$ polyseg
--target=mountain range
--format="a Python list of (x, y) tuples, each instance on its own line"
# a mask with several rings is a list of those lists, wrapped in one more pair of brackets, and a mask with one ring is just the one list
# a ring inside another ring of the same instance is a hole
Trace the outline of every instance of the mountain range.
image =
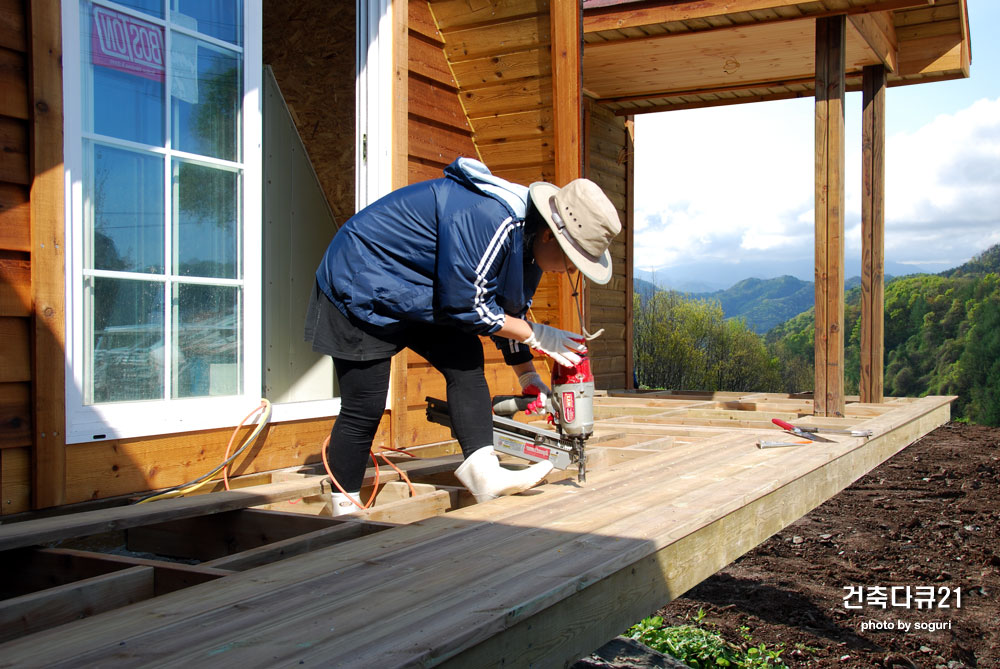
[[(814, 260), (811, 256), (800, 258), (788, 258), (782, 257), (748, 261), (744, 260), (738, 263), (708, 262), (689, 263), (651, 269), (635, 269), (635, 276), (665, 289), (670, 289), (685, 293), (699, 294), (728, 289), (748, 277), (755, 277), (764, 280), (789, 276), (805, 281), (812, 281), (814, 273)], [(890, 261), (885, 264), (886, 275), (900, 276), (928, 272), (925, 268)], [(845, 268), (846, 276), (861, 275), (860, 259), (847, 259)]]

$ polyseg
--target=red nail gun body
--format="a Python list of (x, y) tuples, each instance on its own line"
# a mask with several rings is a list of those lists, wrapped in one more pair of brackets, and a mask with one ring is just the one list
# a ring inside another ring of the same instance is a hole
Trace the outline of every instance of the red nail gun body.
[(586, 470), (585, 440), (592, 435), (594, 419), (593, 402), (595, 388), (588, 357), (584, 356), (578, 364), (568, 367), (555, 363), (551, 380), (552, 393), (546, 403), (551, 422), (557, 427), (558, 435), (550, 430), (511, 420), (510, 417), (519, 411), (524, 411), (536, 398), (532, 396), (499, 396), (493, 399), (494, 421), (494, 448), (499, 451), (533, 461), (549, 460), (557, 469), (566, 469), (575, 463), (578, 467), (578, 479), (585, 482)]

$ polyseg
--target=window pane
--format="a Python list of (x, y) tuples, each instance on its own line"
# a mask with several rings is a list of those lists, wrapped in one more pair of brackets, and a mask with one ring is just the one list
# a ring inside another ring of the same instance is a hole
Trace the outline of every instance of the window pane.
[(238, 0), (175, 0), (174, 5), (176, 9), (172, 12), (171, 19), (181, 25), (213, 37), (238, 45), (242, 45), (242, 3)]
[(163, 158), (102, 145), (90, 145), (93, 157), (93, 182), (85, 200), (89, 209), (87, 219), (92, 221), (92, 229), (88, 229), (87, 266), (95, 269), (162, 274), (164, 266), (164, 235)]
[(174, 148), (182, 151), (235, 161), (241, 159), (238, 151), (242, 80), (242, 64), (239, 54), (221, 49), (179, 33), (173, 33), (171, 50), (172, 76), (171, 88), (172, 104), (172, 139)]
[(163, 283), (90, 277), (86, 281), (85, 299), (88, 317), (87, 332), (90, 392), (87, 403), (93, 403), (161, 399), (163, 395), (163, 356), (164, 346), (163, 307), (164, 288)]
[(242, 328), (241, 293), (239, 287), (180, 284), (175, 287), (174, 354), (173, 397), (191, 397), (241, 394), (242, 386), (242, 348), (240, 338)]
[(164, 16), (162, 0), (116, 0), (117, 4), (132, 8), (155, 16), (162, 19)]
[(238, 198), (240, 189), (239, 175), (234, 172), (183, 161), (174, 161), (174, 179), (176, 195), (175, 208), (174, 274), (189, 276), (239, 278), (237, 260), (240, 249), (240, 235)]
[(84, 69), (85, 129), (108, 136), (159, 146), (164, 144), (164, 32), (162, 27), (109, 9), (84, 3), (82, 10), (82, 44)]

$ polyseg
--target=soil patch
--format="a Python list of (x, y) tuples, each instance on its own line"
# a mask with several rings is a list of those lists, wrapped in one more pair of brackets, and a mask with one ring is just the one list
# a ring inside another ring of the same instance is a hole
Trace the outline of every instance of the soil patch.
[(741, 643), (747, 630), (755, 643), (786, 647), (782, 657), (790, 667), (1000, 667), (1000, 429), (951, 422), (919, 440), (827, 502), (658, 612), (671, 624), (684, 624), (704, 610), (703, 624), (720, 632), (730, 642)]

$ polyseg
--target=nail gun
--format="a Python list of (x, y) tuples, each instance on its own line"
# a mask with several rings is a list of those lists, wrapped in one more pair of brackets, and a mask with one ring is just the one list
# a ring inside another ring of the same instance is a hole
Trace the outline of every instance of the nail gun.
[[(584, 356), (579, 363), (568, 368), (555, 363), (552, 374), (551, 393), (546, 402), (546, 408), (557, 431), (515, 421), (511, 417), (519, 411), (524, 411), (536, 401), (535, 396), (498, 396), (493, 399), (493, 447), (497, 451), (536, 462), (549, 460), (555, 468), (564, 470), (576, 464), (578, 468), (578, 481), (586, 481), (586, 466), (585, 441), (593, 434), (593, 407), (594, 383), (588, 359)], [(447, 402), (428, 397), (427, 419), (432, 422), (450, 426)]]

